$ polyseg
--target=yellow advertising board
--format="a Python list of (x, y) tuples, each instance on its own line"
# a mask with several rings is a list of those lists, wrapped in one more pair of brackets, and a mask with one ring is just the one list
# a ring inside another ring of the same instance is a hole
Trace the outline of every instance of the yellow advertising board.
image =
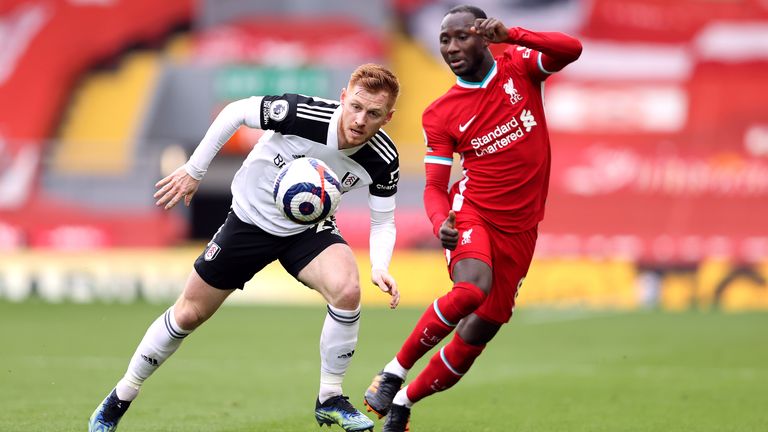
[[(535, 259), (522, 287), (518, 300), (519, 306), (574, 307), (625, 309), (656, 307), (672, 310), (721, 308), (727, 310), (768, 309), (768, 263), (748, 266), (719, 261), (706, 261), (694, 266), (676, 267), (639, 268), (632, 262), (617, 260), (578, 259)], [(28, 251), (5, 254), (0, 262), (0, 297), (14, 302), (36, 297), (53, 302), (90, 302), (95, 301), (128, 302), (140, 299), (152, 302), (172, 302), (181, 290), (202, 247), (198, 246), (172, 249), (116, 249), (66, 252)], [(390, 269), (398, 284), (404, 306), (424, 306), (451, 288), (443, 254), (438, 251), (398, 251), (394, 255)], [(297, 304), (323, 303), (321, 297), (291, 277), (277, 263), (273, 263), (253, 278), (241, 292), (237, 292), (227, 301), (232, 304), (266, 303)], [(367, 250), (358, 250), (356, 254), (360, 271), (363, 304), (385, 306), (390, 299), (371, 283)]]

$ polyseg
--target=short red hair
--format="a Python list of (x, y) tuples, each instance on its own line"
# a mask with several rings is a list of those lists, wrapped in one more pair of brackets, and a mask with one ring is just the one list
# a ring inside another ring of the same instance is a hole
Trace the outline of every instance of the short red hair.
[(389, 69), (377, 64), (370, 63), (362, 65), (355, 69), (350, 78), (348, 86), (351, 87), (356, 85), (360, 85), (368, 91), (374, 93), (381, 91), (386, 91), (390, 96), (393, 106), (398, 97), (400, 86), (397, 78)]

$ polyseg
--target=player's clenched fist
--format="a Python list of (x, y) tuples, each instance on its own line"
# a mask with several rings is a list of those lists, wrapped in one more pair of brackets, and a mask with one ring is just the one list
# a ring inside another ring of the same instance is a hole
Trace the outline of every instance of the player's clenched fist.
[(458, 239), (459, 235), (458, 231), (455, 227), (455, 220), (456, 216), (454, 211), (450, 210), (448, 216), (441, 226), (439, 232), (439, 237), (441, 241), (443, 248), (451, 250), (455, 250), (458, 243)]
[(507, 41), (508, 37), (508, 29), (502, 22), (495, 18), (489, 18), (487, 19), (476, 19), (472, 28), (474, 32), (490, 42), (499, 43)]
[(200, 181), (193, 178), (186, 171), (184, 166), (181, 166), (168, 176), (157, 182), (155, 187), (160, 189), (154, 195), (157, 206), (162, 206), (167, 210), (173, 207), (183, 198), (186, 206), (189, 206), (192, 198), (198, 188)]

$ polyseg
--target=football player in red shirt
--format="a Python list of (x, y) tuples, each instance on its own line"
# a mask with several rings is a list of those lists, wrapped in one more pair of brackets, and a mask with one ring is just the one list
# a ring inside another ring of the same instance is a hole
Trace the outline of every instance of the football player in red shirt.
[[(490, 18), (479, 8), (465, 5), (452, 8), (443, 19), (439, 36), (441, 54), (457, 78), (457, 83), (424, 111), (422, 119), (427, 149), (425, 160), (426, 174), (425, 207), (435, 233), (445, 249), (453, 289), (428, 307), (394, 359), (377, 375), (365, 395), (366, 405), (380, 416), (388, 414), (383, 431), (406, 431), (411, 405), (427, 396), (449, 388), (458, 382), (503, 324), (511, 318), (517, 293), (528, 271), (537, 238), (537, 225), (543, 219), (550, 169), (550, 146), (542, 99), (544, 80), (578, 58), (583, 48), (578, 40), (561, 33), (534, 32), (517, 27), (508, 28), (496, 18)], [(434, 355), (424, 370), (406, 387), (400, 388), (413, 364), (455, 328), (456, 332), (452, 340)], [(453, 153), (460, 154), (464, 176), (448, 190)], [(494, 58), (488, 47), (489, 43), (508, 43), (502, 55)]]

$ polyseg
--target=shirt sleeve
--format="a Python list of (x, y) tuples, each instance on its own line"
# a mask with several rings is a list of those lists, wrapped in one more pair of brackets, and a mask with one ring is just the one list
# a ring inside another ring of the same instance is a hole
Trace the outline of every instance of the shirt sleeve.
[(448, 135), (443, 127), (440, 126), (441, 121), (437, 119), (432, 113), (425, 112), (422, 118), (423, 132), (426, 149), (424, 164), (434, 164), (451, 166), (453, 162), (454, 142), (453, 138)]
[(447, 217), (450, 207), (447, 188), (450, 176), (451, 167), (442, 165), (426, 165), (426, 183), (424, 193), (424, 204), (427, 215), (433, 226), (433, 233), (437, 235), (440, 227)]
[(446, 134), (445, 128), (440, 126), (441, 121), (429, 108), (422, 117), (423, 130), (426, 147), (426, 154), (424, 159), (426, 180), (424, 195), (424, 204), (427, 215), (433, 226), (433, 231), (436, 235), (440, 226), (447, 216), (450, 209), (448, 193), (448, 185), (450, 178), (450, 173), (453, 162), (454, 143), (452, 138)]
[(388, 197), (393, 196), (397, 193), (397, 189), (399, 180), (399, 158), (395, 157), (385, 170), (383, 170), (381, 174), (371, 180), (373, 181), (369, 186), (369, 193), (371, 196), (384, 197)]
[(516, 64), (518, 69), (522, 68), (523, 73), (536, 82), (544, 81), (546, 79), (554, 72), (546, 70), (540, 67), (539, 62), (541, 54), (540, 52), (533, 49), (522, 46), (511, 46), (504, 51), (504, 55), (512, 64)]
[(561, 70), (566, 66), (580, 57), (583, 48), (579, 40), (563, 33), (555, 32), (536, 32), (519, 27), (510, 27), (508, 34), (508, 43), (520, 45), (518, 46), (513, 45), (505, 51), (506, 55), (513, 57), (518, 53), (526, 65), (526, 69), (531, 77), (539, 80), (543, 80), (553, 73)]
[(390, 263), (396, 239), (395, 212), (395, 196), (381, 197), (369, 195), (370, 221), (369, 252), (372, 269), (379, 269), (387, 271)]
[(215, 156), (221, 148), (242, 124), (254, 128), (263, 128), (261, 119), (259, 114), (265, 97), (255, 96), (249, 98), (236, 101), (229, 104), (217, 115), (201, 141), (186, 164), (185, 169), (189, 175), (197, 180), (201, 180), (207, 171), (208, 167)]
[(262, 98), (262, 103), (259, 110), (259, 117), (261, 129), (267, 130), (271, 130), (282, 133), (290, 132), (294, 127), (296, 120), (299, 95), (293, 94), (284, 94), (279, 96), (266, 96)]

